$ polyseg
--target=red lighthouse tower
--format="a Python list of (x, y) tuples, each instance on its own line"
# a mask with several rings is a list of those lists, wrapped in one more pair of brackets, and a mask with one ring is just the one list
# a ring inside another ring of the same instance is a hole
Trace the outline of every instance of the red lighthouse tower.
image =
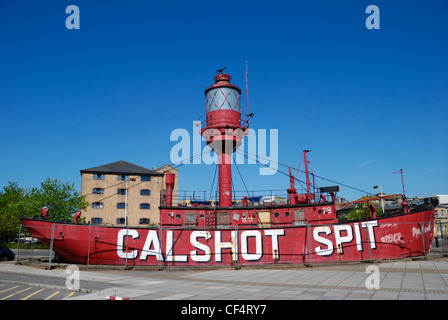
[(222, 70), (218, 70), (218, 74), (214, 78), (216, 83), (210, 86), (205, 89), (206, 110), (206, 119), (205, 124), (201, 130), (201, 135), (207, 140), (207, 145), (217, 153), (218, 157), (219, 191), (219, 207), (226, 207), (232, 206), (232, 188), (231, 165), (231, 156), (235, 149), (239, 147), (243, 138), (247, 132), (248, 126), (247, 115), (245, 121), (242, 117), (240, 104), (241, 88), (230, 83), (231, 77)]

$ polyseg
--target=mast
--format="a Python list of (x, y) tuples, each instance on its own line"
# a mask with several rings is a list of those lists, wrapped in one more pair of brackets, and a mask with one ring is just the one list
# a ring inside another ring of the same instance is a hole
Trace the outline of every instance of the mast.
[(400, 169), (402, 182), (403, 192), (403, 194), (406, 198), (405, 193), (404, 179), (403, 177), (403, 169)]
[(405, 198), (405, 188), (403, 174), (403, 169), (401, 169), (398, 171), (392, 172), (395, 174), (401, 174), (402, 185), (403, 191), (403, 195)]
[(216, 71), (218, 73), (214, 78), (216, 83), (205, 89), (206, 103), (206, 127), (201, 129), (201, 135), (207, 140), (207, 145), (217, 153), (218, 157), (219, 207), (226, 207), (232, 206), (232, 188), (231, 165), (231, 154), (241, 145), (241, 141), (244, 137), (248, 128), (247, 122), (241, 121), (241, 114), (240, 101), (241, 89), (230, 83), (231, 78), (229, 74), (223, 73), (224, 68)]
[[(246, 90), (247, 106), (247, 113), (249, 116), (249, 104), (248, 87), (248, 62), (246, 59), (246, 67), (245, 74)], [(249, 119), (248, 120), (249, 122)]]
[(311, 198), (311, 194), (310, 189), (311, 183), (309, 177), (308, 162), (309, 164), (307, 157), (307, 153), (311, 151), (312, 150), (303, 150), (304, 159), (305, 165), (306, 185), (307, 189), (307, 199), (310, 200)]

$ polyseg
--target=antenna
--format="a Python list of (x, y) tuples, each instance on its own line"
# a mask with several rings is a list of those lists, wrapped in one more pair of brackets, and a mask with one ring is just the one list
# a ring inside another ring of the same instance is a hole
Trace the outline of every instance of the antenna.
[(248, 85), (248, 62), (246, 58), (246, 65), (245, 76), (246, 88), (247, 104), (247, 108), (248, 122), (249, 120), (249, 102)]

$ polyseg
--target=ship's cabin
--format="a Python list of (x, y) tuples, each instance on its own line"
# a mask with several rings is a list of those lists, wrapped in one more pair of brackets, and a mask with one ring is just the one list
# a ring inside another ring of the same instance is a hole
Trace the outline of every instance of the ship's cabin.
[(207, 197), (207, 192), (180, 191), (174, 196), (170, 190), (162, 190), (160, 209), (160, 223), (162, 227), (185, 228), (219, 228), (223, 229), (240, 227), (245, 228), (259, 228), (297, 226), (311, 224), (324, 224), (337, 222), (334, 202), (336, 193), (340, 189), (336, 186), (319, 188), (316, 193), (293, 194), (294, 199), (292, 199), (290, 190), (282, 193), (278, 190), (273, 190), (244, 193), (233, 193), (232, 206), (226, 207), (219, 206), (219, 200), (215, 197)]

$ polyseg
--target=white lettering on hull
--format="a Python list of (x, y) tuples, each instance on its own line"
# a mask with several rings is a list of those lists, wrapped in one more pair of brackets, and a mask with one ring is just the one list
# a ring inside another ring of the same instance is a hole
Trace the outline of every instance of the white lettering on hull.
[[(211, 232), (207, 231), (192, 231), (190, 235), (190, 245), (196, 250), (190, 250), (189, 255), (183, 254), (175, 254), (176, 241), (174, 231), (168, 230), (165, 237), (166, 249), (165, 253), (167, 262), (188, 262), (189, 257), (193, 262), (205, 263), (210, 262), (213, 255), (216, 262), (223, 262), (223, 250), (229, 249), (232, 257), (232, 261), (237, 261), (239, 254), (238, 250), (241, 249), (241, 257), (247, 261), (258, 261), (264, 256), (263, 249), (263, 235), (261, 231), (257, 230), (248, 230), (239, 232), (239, 238), (236, 231), (230, 231), (230, 241), (222, 241), (222, 231), (215, 231), (213, 237)], [(164, 261), (161, 244), (157, 230), (149, 230), (139, 258), (142, 261), (147, 261), (148, 257), (154, 256), (158, 262)], [(140, 236), (138, 230), (134, 229), (123, 229), (118, 231), (117, 242), (117, 255), (123, 259), (137, 259), (139, 250), (135, 249), (129, 252), (125, 243), (128, 237), (138, 240)], [(285, 235), (285, 230), (281, 229), (264, 230), (264, 237), (271, 237), (272, 247), (272, 258), (278, 261), (280, 253), (279, 237)], [(210, 246), (198, 240), (203, 238), (206, 242), (214, 237), (213, 250), (215, 251), (212, 253)], [(255, 248), (255, 252), (251, 251), (250, 248)], [(249, 243), (254, 243), (254, 245), (249, 245)]]
[[(158, 262), (164, 261), (163, 260), (162, 254), (161, 250), (161, 247), (157, 231), (153, 230), (149, 230), (148, 233), (147, 237), (140, 256), (140, 260), (145, 261), (147, 260), (148, 256), (155, 256)], [(153, 249), (150, 248), (153, 247)]]
[(138, 250), (134, 250), (131, 252), (125, 252), (128, 246), (124, 243), (127, 243), (128, 239), (125, 238), (131, 237), (135, 239), (139, 238), (139, 234), (137, 230), (131, 229), (123, 229), (118, 232), (117, 247), (117, 253), (120, 258), (125, 259), (131, 259), (131, 260), (136, 258), (138, 254)]
[(205, 240), (209, 240), (213, 237), (209, 231), (193, 231), (191, 234), (190, 238), (190, 242), (193, 247), (203, 252), (205, 254), (199, 254), (197, 250), (191, 251), (190, 252), (190, 256), (193, 261), (197, 262), (206, 263), (211, 261), (212, 256), (210, 248), (206, 245), (199, 242), (197, 238), (204, 238)]
[[(142, 249), (138, 250), (134, 245), (128, 247), (127, 243), (141, 238), (137, 229), (123, 229), (118, 231), (117, 242), (117, 254), (119, 258), (132, 260), (138, 258), (142, 261), (147, 261), (151, 255), (158, 261), (179, 262), (185, 263), (191, 260), (198, 263), (207, 263), (213, 260), (218, 263), (223, 263), (224, 254), (231, 254), (231, 261), (236, 261), (240, 258), (248, 262), (260, 261), (265, 255), (263, 242), (270, 238), (271, 248), (265, 248), (271, 250), (272, 260), (280, 260), (280, 237), (285, 236), (285, 229), (247, 230), (238, 232), (233, 230), (226, 231), (191, 231), (189, 238), (189, 244), (193, 250), (185, 250), (185, 242), (180, 247), (184, 247), (182, 254), (179, 254), (179, 244), (174, 231), (168, 229), (165, 234), (165, 252), (162, 252), (162, 244), (157, 230), (149, 230)], [(363, 252), (362, 230), (364, 230), (364, 240), (372, 249), (376, 249), (375, 232), (374, 228), (378, 226), (378, 220), (357, 223), (317, 226), (312, 229), (312, 237), (319, 245), (315, 246), (314, 250), (317, 255), (327, 258), (335, 253), (342, 255), (348, 246), (355, 246), (358, 252)], [(227, 241), (222, 238), (225, 233), (231, 234)], [(297, 243), (297, 248), (301, 246)]]
[[(362, 253), (363, 249), (360, 225), (357, 222), (352, 225), (348, 224), (343, 225), (323, 226), (315, 227), (313, 231), (313, 239), (323, 246), (315, 246), (315, 251), (319, 256), (326, 257), (330, 256), (334, 253), (334, 249), (333, 241), (327, 237), (331, 235), (332, 235), (334, 230), (334, 241), (336, 248), (337, 254), (344, 254), (344, 245), (350, 245), (355, 240), (357, 251)], [(361, 222), (361, 227), (366, 230), (367, 236), (367, 241), (370, 245), (370, 249), (376, 249), (375, 233), (374, 228), (378, 226), (378, 220)], [(325, 234), (326, 237), (322, 236)]]

